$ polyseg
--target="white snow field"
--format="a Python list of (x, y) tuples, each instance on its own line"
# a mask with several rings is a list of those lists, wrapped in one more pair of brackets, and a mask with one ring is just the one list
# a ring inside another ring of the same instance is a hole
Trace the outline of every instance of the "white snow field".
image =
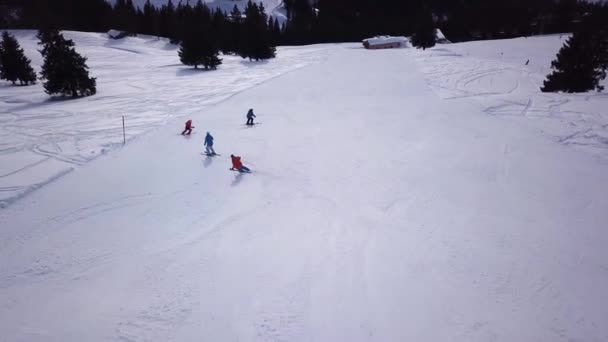
[[(566, 40), (569, 35), (555, 35), (551, 36), (477, 42), (448, 45), (433, 49), (418, 57), (423, 70), (428, 73), (430, 85), (440, 97), (447, 99), (468, 98), (478, 103), (479, 109), (490, 115), (507, 118), (523, 126), (536, 128), (559, 143), (585, 150), (608, 161), (608, 93), (565, 94), (543, 93), (539, 91), (547, 74), (551, 71), (550, 65), (556, 53)], [(604, 80), (602, 84), (608, 87), (608, 82)]]
[[(198, 71), (180, 64), (176, 46), (153, 37), (128, 38), (123, 40), (111, 40), (106, 34), (66, 32), (65, 37), (75, 40), (77, 51), (88, 57), (88, 65), (93, 76), (97, 77), (98, 91), (97, 96), (76, 100), (64, 101), (51, 98), (45, 94), (41, 83), (28, 87), (12, 87), (9, 82), (0, 81), (0, 208), (8, 205), (30, 192), (123, 143), (122, 116), (125, 115), (127, 140), (165, 123), (175, 116), (187, 116), (273, 77), (323, 59), (327, 49), (314, 46), (296, 49), (279, 47), (279, 57), (271, 63), (262, 62), (252, 63), (239, 57), (224, 56), (221, 69), (213, 72)], [(34, 31), (13, 31), (38, 71), (42, 62)]]
[[(366, 51), (358, 44), (326, 45), (280, 49), (279, 59), (253, 66), (235, 61), (210, 74), (188, 72), (158, 46), (146, 41), (128, 40), (128, 50), (146, 51), (146, 57), (94, 47), (99, 36), (74, 34), (80, 47), (87, 43), (92, 72), (99, 77), (99, 94), (85, 100), (48, 102), (38, 88), (2, 88), (3, 129), (34, 114), (34, 125), (18, 124), (31, 139), (21, 139), (17, 129), (2, 138), (5, 154), (21, 160), (20, 153), (58, 132), (74, 139), (110, 126), (112, 133), (91, 133), (99, 141), (119, 142), (119, 130), (108, 123), (126, 112), (141, 121), (140, 134), (125, 146), (93, 160), (62, 157), (71, 168), (78, 159), (77, 169), (0, 210), (0, 341), (608, 341), (608, 296), (608, 170), (605, 141), (582, 133), (581, 140), (563, 139), (562, 134), (592, 127), (595, 135), (604, 134), (606, 127), (606, 94), (544, 95), (532, 87), (559, 47), (559, 36), (439, 46), (426, 52), (408, 49)], [(228, 171), (230, 153), (240, 154), (255, 173), (241, 174)], [(201, 156), (202, 140), (207, 129), (214, 133), (218, 158)], [(189, 137), (179, 136), (185, 118), (169, 118), (178, 112), (193, 119), (196, 133)], [(249, 88), (227, 99), (225, 79), (241, 83), (244, 77)], [(260, 126), (244, 127), (244, 113), (254, 107)], [(287, 74), (279, 71), (291, 59), (306, 66)], [(535, 52), (527, 68), (522, 50)], [(69, 154), (71, 147), (56, 151), (50, 159)], [(147, 61), (145, 66), (129, 62), (129, 56)], [(525, 114), (517, 103), (531, 99)]]

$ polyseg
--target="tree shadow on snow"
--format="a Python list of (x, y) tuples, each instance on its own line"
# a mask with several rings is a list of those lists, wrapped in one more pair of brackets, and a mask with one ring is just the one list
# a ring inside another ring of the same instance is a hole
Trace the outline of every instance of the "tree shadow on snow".
[(249, 67), (255, 67), (260, 65), (264, 65), (268, 64), (268, 60), (252, 61), (250, 61), (247, 59), (243, 60), (241, 60), (240, 63), (241, 65)]
[(81, 97), (61, 96), (52, 96), (40, 102), (28, 103), (11, 109), (14, 111), (19, 111), (26, 110), (39, 107), (43, 107), (49, 105), (63, 102), (76, 101), (80, 99), (88, 98), (88, 96)]
[(210, 69), (198, 68), (199, 69), (191, 68), (181, 68), (177, 70), (176, 75), (180, 77), (197, 75), (205, 73), (206, 73), (213, 70)]
[(176, 64), (173, 64), (161, 65), (157, 67), (164, 68), (173, 67), (171, 68), (183, 66), (183, 64), (181, 63), (174, 63)]
[(0, 88), (23, 88), (33, 86), (39, 83), (37, 83), (31, 84), (33, 83), (25, 84), (21, 84), (20, 82), (16, 82), (14, 85), (12, 82), (8, 81), (4, 82), (5, 81), (0, 80)]

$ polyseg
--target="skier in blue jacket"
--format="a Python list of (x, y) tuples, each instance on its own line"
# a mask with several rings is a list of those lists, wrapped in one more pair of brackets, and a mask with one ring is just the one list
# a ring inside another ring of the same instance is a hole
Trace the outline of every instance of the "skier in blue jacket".
[(212, 135), (208, 132), (207, 131), (206, 136), (204, 141), (204, 145), (206, 148), (206, 153), (210, 155), (214, 155), (216, 154), (213, 148), (213, 141), (214, 139)]

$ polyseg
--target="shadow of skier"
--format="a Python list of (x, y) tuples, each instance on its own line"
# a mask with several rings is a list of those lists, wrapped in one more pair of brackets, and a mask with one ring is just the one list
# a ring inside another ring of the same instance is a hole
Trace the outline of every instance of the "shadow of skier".
[(203, 164), (205, 168), (207, 168), (211, 165), (213, 161), (213, 157), (209, 156), (208, 156), (203, 160)]
[(231, 184), (232, 187), (238, 186), (242, 181), (243, 177), (243, 173), (239, 172), (238, 172), (236, 176), (234, 178)]

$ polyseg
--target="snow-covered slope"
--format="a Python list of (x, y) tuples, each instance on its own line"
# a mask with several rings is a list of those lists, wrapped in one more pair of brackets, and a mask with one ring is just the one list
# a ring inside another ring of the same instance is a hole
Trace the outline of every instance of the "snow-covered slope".
[[(539, 90), (550, 70), (550, 62), (568, 37), (567, 35), (553, 35), (551, 36), (472, 42), (439, 47), (422, 54), (418, 58), (421, 68), (426, 72), (431, 86), (439, 96), (446, 99), (465, 98), (472, 100), (482, 112), (516, 122), (524, 127), (532, 127), (556, 142), (589, 152), (608, 162), (608, 93), (564, 94), (543, 93)], [(604, 80), (603, 85), (608, 87), (608, 81)]]
[[(608, 164), (599, 146), (573, 146), (538, 128), (544, 123), (528, 115), (516, 120), (487, 110), (489, 104), (501, 105), (528, 89), (528, 97), (540, 96), (525, 83), (538, 77), (532, 60), (526, 69), (508, 50), (509, 44), (527, 44), (517, 40), (492, 43), (504, 47), (503, 61), (489, 53), (497, 45), (455, 44), (423, 52), (411, 49), (368, 51), (355, 44), (304, 47), (281, 51), (298, 59), (314, 50), (326, 58), (239, 93), (212, 106), (195, 100), (215, 87), (200, 87), (197, 94), (187, 89), (207, 80), (228, 77), (220, 72), (202, 76), (189, 74), (190, 83), (183, 84), (173, 65), (173, 79), (159, 71), (138, 76), (148, 91), (165, 85), (163, 97), (140, 97), (136, 91), (121, 95), (134, 75), (114, 79), (115, 94), (104, 103), (106, 113), (133, 99), (132, 107), (168, 112), (172, 103), (189, 112), (198, 132), (188, 138), (178, 135), (184, 120), (168, 120), (158, 129), (133, 140), (124, 148), (102, 156), (0, 212), (0, 330), (7, 341), (583, 341), (608, 340), (608, 309), (603, 303), (608, 283), (606, 246), (608, 242)], [(578, 118), (601, 120), (604, 114), (596, 108), (573, 115), (554, 111), (555, 121), (542, 121), (548, 126), (576, 127)], [(255, 173), (242, 175), (228, 171), (230, 153), (239, 153)], [(212, 131), (220, 157), (201, 157), (203, 131)], [(603, 93), (575, 97), (556, 95), (575, 106), (606, 99)], [(244, 108), (255, 108), (260, 126), (244, 127)], [(53, 102), (34, 107), (41, 115), (65, 104)], [(257, 77), (260, 69), (282, 65), (278, 60), (246, 69)], [(169, 64), (164, 56), (148, 56), (149, 63)], [(124, 70), (114, 65), (104, 72), (120, 75)], [(524, 48), (537, 48), (545, 41), (541, 37)], [(85, 111), (91, 103), (82, 101), (78, 107)], [(488, 68), (503, 76), (492, 79)], [(240, 66), (232, 71), (243, 76)]]
[[(302, 49), (278, 48), (278, 58), (271, 63), (251, 63), (238, 57), (224, 56), (221, 68), (213, 73), (198, 71), (180, 64), (176, 47), (165, 40), (144, 36), (119, 40), (110, 40), (106, 34), (65, 32), (66, 37), (75, 39), (77, 51), (88, 57), (88, 62), (92, 75), (97, 77), (98, 94), (93, 97), (67, 101), (50, 99), (40, 84), (28, 87), (11, 87), (9, 82), (0, 81), (0, 139), (0, 207), (4, 207), (35, 189), (112, 149), (122, 146), (122, 116), (125, 116), (127, 140), (165, 123), (172, 118), (190, 115), (264, 81), (324, 58), (325, 50), (314, 46)], [(38, 71), (42, 62), (34, 31), (15, 31), (16, 36)], [(239, 113), (247, 110), (246, 103)]]

